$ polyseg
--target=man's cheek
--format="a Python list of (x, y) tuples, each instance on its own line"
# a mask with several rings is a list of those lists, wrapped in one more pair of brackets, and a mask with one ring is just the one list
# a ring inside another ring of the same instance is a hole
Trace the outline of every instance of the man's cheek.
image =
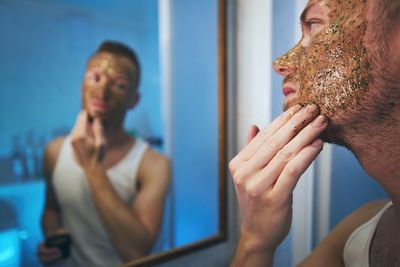
[(91, 109), (90, 111), (90, 106), (91, 92), (90, 88), (86, 87), (87, 88), (84, 88), (82, 96), (83, 107), (89, 114), (93, 116)]

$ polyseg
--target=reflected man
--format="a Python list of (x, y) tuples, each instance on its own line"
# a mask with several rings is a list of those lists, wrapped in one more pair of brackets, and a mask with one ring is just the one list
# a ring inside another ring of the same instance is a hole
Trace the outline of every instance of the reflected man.
[(366, 172), (376, 180), (387, 191), (390, 201), (377, 201), (370, 203), (351, 214), (340, 223), (335, 228), (299, 266), (400, 266), (400, 149), (397, 138), (400, 131), (400, 6), (399, 0), (345, 0), (310, 0), (301, 17), (303, 36), (297, 45), (274, 63), (274, 70), (284, 77), (283, 88), (285, 112), (262, 131), (253, 125), (250, 131), (247, 146), (231, 161), (230, 165), (243, 218), (241, 225), (241, 237), (232, 266), (272, 266), (275, 251), (288, 233), (291, 226), (292, 208), (292, 194), (298, 180), (322, 149), (324, 141), (345, 146), (353, 152)]
[[(83, 109), (79, 115), (73, 130), (67, 137), (53, 140), (46, 148), (44, 158), (44, 170), (46, 181), (46, 201), (42, 221), (42, 227), (47, 241), (68, 233), (71, 238), (71, 253), (67, 260), (68, 266), (114, 266), (147, 254), (153, 245), (161, 225), (165, 198), (170, 184), (170, 163), (166, 157), (151, 149), (143, 140), (130, 136), (123, 125), (126, 112), (135, 107), (139, 99), (138, 87), (140, 68), (136, 55), (129, 47), (117, 42), (107, 41), (102, 43), (96, 52), (88, 61), (82, 85)], [(38, 247), (38, 255), (41, 262), (47, 264), (59, 262), (63, 257), (62, 250), (42, 242)]]

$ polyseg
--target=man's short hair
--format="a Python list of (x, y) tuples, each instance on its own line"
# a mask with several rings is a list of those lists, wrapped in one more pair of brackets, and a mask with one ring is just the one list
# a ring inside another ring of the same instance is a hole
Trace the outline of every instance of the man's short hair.
[(95, 54), (98, 54), (103, 52), (112, 54), (124, 57), (130, 60), (133, 64), (135, 68), (136, 79), (135, 83), (134, 88), (137, 89), (139, 84), (141, 72), (140, 64), (137, 56), (133, 49), (132, 49), (126, 45), (120, 42), (108, 40), (104, 41), (103, 41), (97, 49)]

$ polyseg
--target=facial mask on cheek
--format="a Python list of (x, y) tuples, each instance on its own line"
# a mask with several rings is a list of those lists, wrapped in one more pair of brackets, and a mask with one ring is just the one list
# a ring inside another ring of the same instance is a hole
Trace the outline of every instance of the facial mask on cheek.
[(335, 116), (337, 112), (355, 108), (360, 99), (368, 91), (369, 83), (370, 65), (367, 53), (364, 44), (364, 38), (366, 29), (365, 8), (365, 4), (361, 1), (346, 1), (335, 0), (326, 2), (331, 11), (329, 14), (330, 22), (328, 26), (321, 30), (316, 36), (312, 37), (310, 44), (305, 47), (298, 45), (286, 55), (278, 60), (278, 64), (284, 65), (291, 64), (297, 69), (294, 73), (286, 77), (286, 79), (299, 84), (300, 88), (296, 98), (286, 105), (285, 109), (297, 103), (307, 104), (308, 103), (315, 103), (320, 107), (321, 113), (329, 117)]

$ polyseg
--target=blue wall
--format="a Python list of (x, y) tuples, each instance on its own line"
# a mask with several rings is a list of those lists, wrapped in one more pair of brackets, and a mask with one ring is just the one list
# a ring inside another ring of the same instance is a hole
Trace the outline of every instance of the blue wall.
[(173, 153), (176, 224), (176, 245), (181, 245), (208, 237), (217, 233), (218, 229), (218, 192), (217, 165), (218, 161), (217, 140), (217, 7), (217, 1), (211, 0), (172, 0), (172, 60), (173, 102)]
[(330, 208), (330, 229), (334, 228), (342, 219), (353, 211), (366, 203), (376, 199), (387, 198), (386, 194), (382, 187), (373, 179), (367, 175), (360, 165), (358, 161), (350, 151), (342, 147), (333, 146), (332, 165), (331, 191)]

